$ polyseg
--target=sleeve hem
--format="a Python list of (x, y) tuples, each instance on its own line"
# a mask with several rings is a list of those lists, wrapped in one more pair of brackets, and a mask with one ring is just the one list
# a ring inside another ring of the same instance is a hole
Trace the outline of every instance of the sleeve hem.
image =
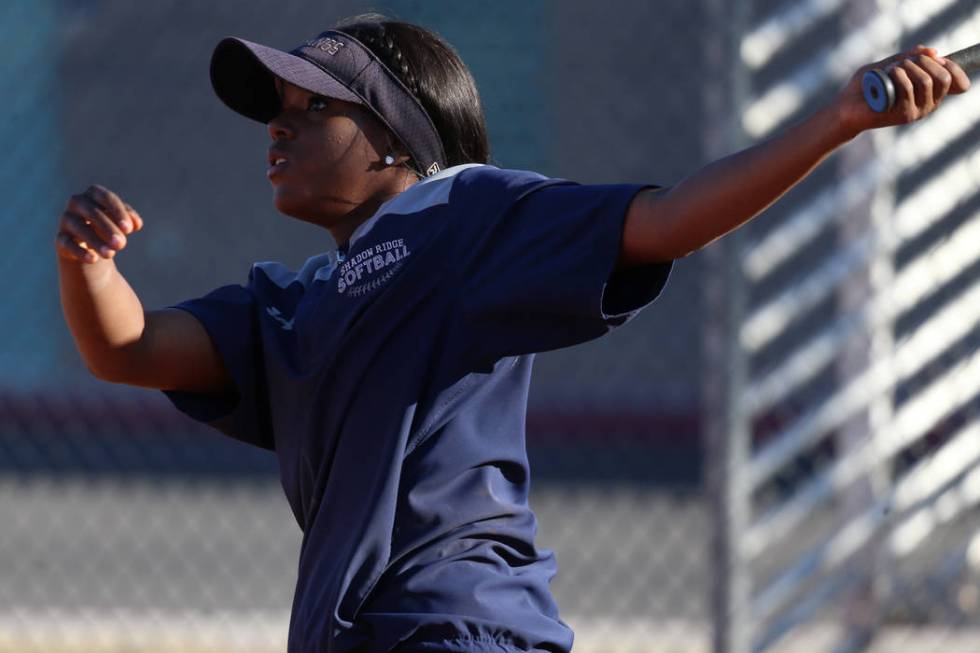
[(191, 315), (201, 324), (222, 360), (234, 384), (234, 391), (225, 394), (191, 392), (179, 390), (161, 390), (165, 395), (174, 402), (176, 407), (195, 420), (208, 423), (213, 422), (229, 415), (238, 407), (241, 400), (241, 381), (237, 372), (227, 359), (226, 355), (208, 323), (193, 310), (185, 305), (179, 304), (168, 307), (174, 309), (181, 310)]
[[(168, 307), (186, 311), (199, 322), (207, 333), (230, 376), (235, 387), (228, 393), (200, 393), (177, 390), (161, 390), (177, 409), (192, 419), (210, 426), (235, 439), (270, 450), (276, 450), (264, 413), (258, 404), (263, 400), (254, 386), (259, 380), (251, 369), (258, 363), (245, 361), (242, 357), (256, 356), (248, 341), (249, 328), (243, 327), (232, 330), (220, 338), (215, 308), (188, 301)], [(237, 294), (244, 290), (239, 287), (226, 288), (216, 290), (212, 295), (228, 290)]]
[(674, 260), (631, 268), (614, 273), (602, 289), (600, 300), (600, 314), (605, 321), (631, 317), (658, 298), (667, 283)]
[(664, 187), (654, 184), (643, 184), (634, 187), (619, 219), (619, 229), (616, 235), (617, 240), (613, 248), (615, 253), (600, 293), (599, 306), (600, 317), (605, 321), (621, 324), (629, 320), (643, 308), (657, 299), (666, 285), (673, 266), (673, 260), (616, 270), (616, 265), (622, 254), (622, 241), (626, 218), (630, 206), (638, 194), (648, 189), (659, 190)]

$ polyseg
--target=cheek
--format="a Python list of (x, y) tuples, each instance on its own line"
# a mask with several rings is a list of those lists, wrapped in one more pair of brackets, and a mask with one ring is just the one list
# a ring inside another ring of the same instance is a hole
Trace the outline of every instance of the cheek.
[(321, 133), (308, 140), (298, 155), (295, 166), (288, 170), (274, 185), (274, 203), (279, 211), (288, 215), (304, 215), (309, 213), (309, 207), (338, 202), (343, 204), (358, 203), (369, 194), (371, 171), (378, 158), (361, 132), (355, 129), (353, 133)]
[(364, 155), (362, 140), (355, 135), (333, 135), (324, 135), (312, 142), (302, 166), (305, 175), (314, 177), (318, 183), (328, 182), (332, 179), (345, 184), (350, 184), (367, 169), (368, 161)]
[(362, 158), (369, 145), (365, 135), (354, 121), (345, 117), (337, 117), (329, 120), (321, 126), (314, 140), (314, 151), (319, 153), (318, 160), (341, 165), (350, 159)]
[(293, 195), (313, 196), (338, 184), (347, 184), (355, 170), (350, 139), (340, 135), (332, 135), (318, 134), (316, 138), (310, 138), (298, 154), (295, 166), (282, 178), (281, 191), (288, 191)]
[(312, 157), (315, 161), (335, 163), (342, 162), (346, 157), (348, 152), (352, 149), (355, 139), (353, 135), (332, 133), (323, 135), (313, 147)]

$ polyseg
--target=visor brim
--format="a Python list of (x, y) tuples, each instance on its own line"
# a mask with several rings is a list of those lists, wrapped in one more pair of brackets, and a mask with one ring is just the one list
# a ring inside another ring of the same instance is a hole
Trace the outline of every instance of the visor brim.
[(315, 64), (294, 54), (235, 37), (228, 37), (220, 41), (213, 52), (210, 65), (210, 76), (212, 85), (219, 98), (234, 111), (259, 122), (267, 123), (281, 111), (280, 101), (274, 85), (273, 76), (279, 77), (310, 92), (333, 98), (364, 105), (364, 101), (326, 71)]

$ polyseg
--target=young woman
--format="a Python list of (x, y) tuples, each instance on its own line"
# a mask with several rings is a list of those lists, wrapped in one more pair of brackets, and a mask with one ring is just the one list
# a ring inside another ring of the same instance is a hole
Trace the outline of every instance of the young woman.
[(84, 360), (95, 375), (108, 381), (162, 389), (180, 410), (241, 440), (276, 451), (285, 495), (303, 532), (288, 651), (347, 651), (568, 652), (573, 634), (559, 616), (548, 585), (556, 569), (552, 553), (534, 547), (535, 519), (528, 507), (524, 420), (533, 353), (591, 340), (628, 321), (660, 293), (674, 261), (706, 245), (764, 210), (838, 147), (865, 130), (915, 121), (935, 110), (947, 93), (965, 92), (970, 83), (962, 70), (924, 46), (882, 61), (903, 95), (894, 112), (880, 116), (866, 108), (860, 89), (861, 69), (838, 95), (807, 119), (766, 142), (709, 165), (671, 188), (639, 185), (586, 185), (487, 165), (489, 151), (481, 106), (472, 77), (449, 44), (421, 27), (368, 14), (345, 22), (286, 52), (235, 38), (222, 39), (211, 58), (211, 77), (216, 93), (231, 109), (266, 125), (271, 141), (268, 176), (278, 211), (329, 230), (339, 247), (309, 259), (298, 272), (272, 262), (252, 265), (246, 284), (225, 286), (174, 307), (146, 311), (112, 261), (144, 221), (122, 198), (97, 184), (70, 199), (59, 223), (56, 241), (64, 313)]

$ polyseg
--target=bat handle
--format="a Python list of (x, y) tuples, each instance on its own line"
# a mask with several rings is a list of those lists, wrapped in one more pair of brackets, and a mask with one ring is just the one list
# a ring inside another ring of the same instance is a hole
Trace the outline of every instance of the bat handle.
[(894, 84), (890, 77), (882, 69), (872, 69), (863, 75), (862, 86), (864, 97), (869, 107), (877, 113), (886, 113), (893, 108), (896, 98), (896, 92)]
[[(862, 87), (865, 99), (869, 107), (874, 111), (880, 113), (885, 113), (893, 109), (896, 99), (896, 91), (893, 81), (886, 72), (880, 69), (873, 69), (864, 74), (862, 81)], [(953, 61), (962, 68), (969, 75), (980, 70), (980, 43), (946, 56), (945, 58)]]

